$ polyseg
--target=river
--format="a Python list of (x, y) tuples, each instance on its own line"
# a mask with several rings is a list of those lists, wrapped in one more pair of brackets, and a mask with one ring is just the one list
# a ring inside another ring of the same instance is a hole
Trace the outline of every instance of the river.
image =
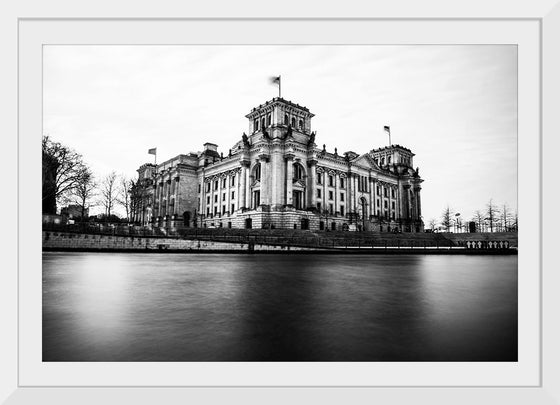
[(517, 361), (517, 256), (403, 255), (171, 254), (127, 253), (71, 253), (43, 252), (43, 361)]

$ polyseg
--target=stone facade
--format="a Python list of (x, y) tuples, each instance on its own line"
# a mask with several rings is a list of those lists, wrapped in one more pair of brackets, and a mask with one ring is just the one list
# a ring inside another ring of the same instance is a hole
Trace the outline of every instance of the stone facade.
[(158, 165), (144, 164), (138, 170), (139, 176), (135, 220), (144, 224), (167, 226), (252, 228), (353, 230), (423, 232), (420, 194), (422, 181), (417, 170), (413, 169), (413, 153), (407, 148), (397, 145), (372, 150), (363, 154), (330, 152), (317, 147), (315, 141), (316, 133), (311, 131), (311, 120), (314, 115), (307, 108), (278, 97), (251, 110), (246, 116), (249, 122), (249, 135), (245, 134), (226, 154), (218, 153), (217, 144), (206, 143), (202, 152), (178, 156)]

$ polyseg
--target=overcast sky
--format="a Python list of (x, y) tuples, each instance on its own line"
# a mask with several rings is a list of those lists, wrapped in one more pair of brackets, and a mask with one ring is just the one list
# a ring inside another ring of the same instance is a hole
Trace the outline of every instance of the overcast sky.
[(469, 220), (476, 209), (482, 209), (491, 197), (497, 205), (506, 204), (515, 211), (517, 204), (517, 48), (513, 46), (423, 46), (45, 46), (43, 64), (44, 134), (77, 150), (99, 178), (112, 171), (133, 177), (141, 164), (154, 161), (146, 150), (157, 146), (159, 163), (181, 153), (201, 150), (204, 142), (215, 142), (224, 154), (248, 131), (247, 113), (254, 107), (279, 95), (277, 86), (271, 85), (268, 77), (282, 75), (282, 97), (309, 108), (316, 115), (312, 120), (312, 129), (317, 131), (316, 145), (327, 144), (327, 151), (354, 151), (361, 154), (390, 142), (382, 127), (389, 124), (393, 143), (405, 146), (415, 153), (414, 163), (424, 180), (422, 196), (424, 222), (439, 218), (447, 205)]

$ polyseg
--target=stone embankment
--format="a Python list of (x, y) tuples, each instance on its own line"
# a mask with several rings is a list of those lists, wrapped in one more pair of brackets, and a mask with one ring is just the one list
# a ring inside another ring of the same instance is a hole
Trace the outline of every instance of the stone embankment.
[(239, 252), (248, 251), (289, 251), (318, 250), (312, 248), (276, 245), (214, 241), (173, 238), (121, 236), (96, 234), (85, 234), (66, 232), (57, 232), (43, 231), (42, 238), (43, 251), (123, 251), (156, 252), (223, 251)]
[[(148, 252), (158, 253), (219, 252), (241, 253), (246, 252), (279, 252), (353, 253), (386, 254), (517, 254), (516, 241), (508, 242), (508, 247), (483, 243), (481, 248), (477, 248), (469, 241), (461, 240), (451, 241), (438, 235), (422, 234), (415, 234), (414, 239), (399, 238), (400, 235), (379, 235), (376, 241), (356, 240), (357, 235), (349, 235), (345, 238), (322, 238), (317, 245), (313, 245), (319, 241), (308, 238), (287, 240), (268, 236), (260, 240), (254, 239), (220, 240), (218, 234), (213, 241), (209, 234), (199, 238), (179, 237), (95, 234), (44, 230), (42, 243), (44, 251)], [(481, 240), (481, 235), (476, 239)]]

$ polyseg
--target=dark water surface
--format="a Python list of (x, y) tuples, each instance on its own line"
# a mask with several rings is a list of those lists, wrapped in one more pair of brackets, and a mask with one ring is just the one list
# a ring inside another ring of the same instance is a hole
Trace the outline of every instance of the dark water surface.
[(301, 255), (73, 253), (43, 253), (43, 361), (517, 361), (517, 256), (373, 255)]

